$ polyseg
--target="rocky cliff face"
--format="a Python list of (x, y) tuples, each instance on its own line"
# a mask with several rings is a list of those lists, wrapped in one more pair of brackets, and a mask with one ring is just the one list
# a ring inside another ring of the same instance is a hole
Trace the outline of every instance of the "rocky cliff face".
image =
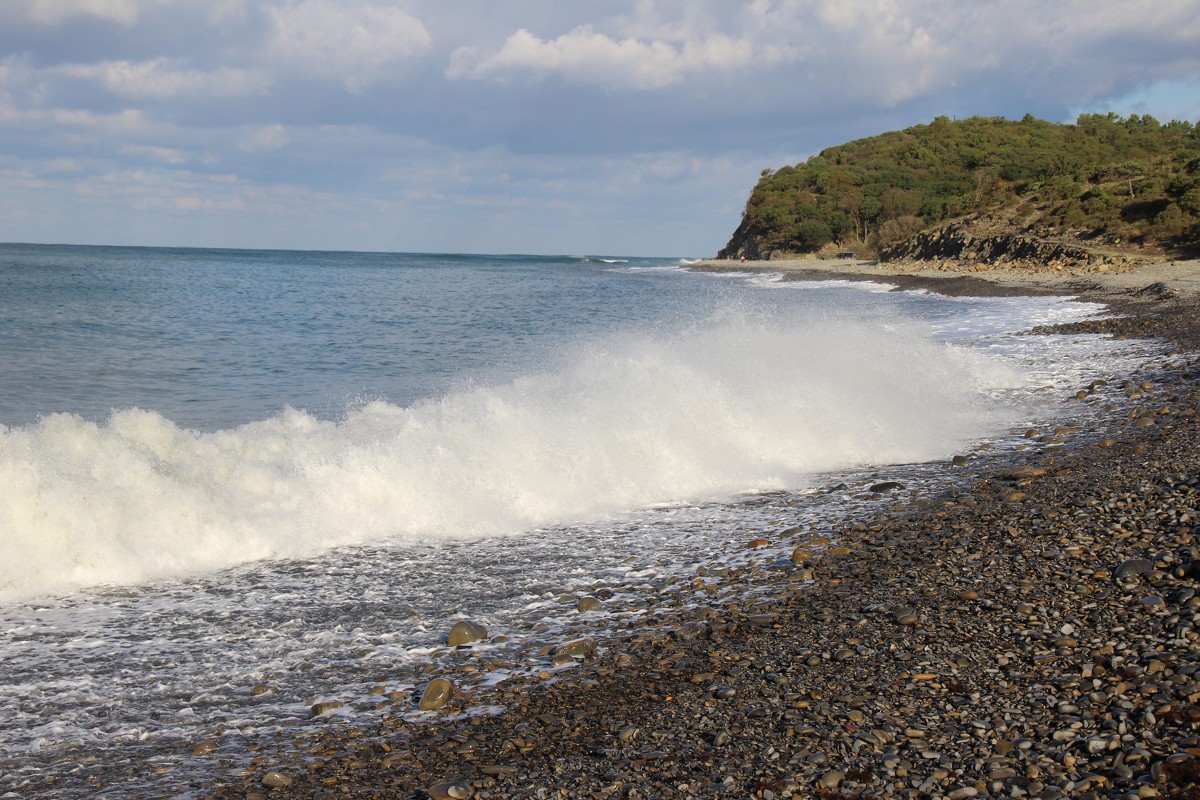
[[(924, 230), (903, 241), (878, 249), (881, 261), (937, 261), (984, 267), (1026, 267), (1038, 269), (1060, 267), (1094, 267), (1119, 266), (1143, 259), (1146, 255), (1127, 245), (1081, 239), (1057, 232), (1021, 226), (1002, 216), (971, 216)], [(718, 259), (767, 260), (794, 255), (788, 252), (774, 251), (768, 244), (770, 233), (745, 215), (729, 242), (717, 255)]]
[(1059, 265), (1064, 267), (1121, 264), (1129, 260), (1129, 255), (1089, 246), (1081, 242), (1059, 241), (1008, 228), (982, 230), (966, 221), (951, 223), (925, 230), (908, 239), (880, 249), (880, 258), (884, 261), (908, 260), (969, 262), (989, 266), (1022, 266), (1039, 267)]
[(751, 222), (751, 217), (743, 215), (741, 222), (726, 246), (719, 251), (716, 257), (720, 259), (728, 259), (765, 260), (770, 258), (771, 254), (764, 246), (766, 231), (759, 228)]

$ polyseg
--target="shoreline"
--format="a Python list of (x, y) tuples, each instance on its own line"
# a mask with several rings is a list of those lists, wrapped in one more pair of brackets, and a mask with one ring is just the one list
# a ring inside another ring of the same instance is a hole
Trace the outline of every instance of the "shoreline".
[[(1158, 338), (1188, 353), (1165, 353), (1122, 385), (1078, 386), (1077, 400), (1107, 409), (1094, 426), (1029, 432), (1030, 450), (971, 460), (950, 487), (925, 497), (903, 495), (864, 521), (848, 523), (823, 540), (797, 528), (744, 532), (748, 550), (762, 537), (797, 550), (787, 567), (767, 562), (695, 577), (697, 594), (714, 600), (647, 614), (643, 625), (548, 680), (524, 678), (499, 683), (487, 700), (507, 709), (495, 716), (460, 716), (417, 725), (397, 720), (360, 728), (325, 725), (305, 739), (306, 763), (264, 741), (249, 763), (214, 752), (212, 798), (321, 797), (485, 798), (612, 797), (1145, 797), (1190, 791), (1200, 773), (1200, 559), (1200, 459), (1200, 327), (1194, 265), (1176, 275), (1144, 270), (1108, 276), (1055, 274), (1043, 282), (985, 274), (876, 271), (870, 265), (702, 262), (692, 268), (784, 272), (786, 279), (857, 279), (963, 293), (1069, 294), (1107, 305), (1120, 315), (1063, 327), (1070, 332)], [(719, 600), (721, 587), (742, 587), (738, 601)]]
[(996, 296), (1010, 294), (1081, 294), (1114, 296), (1142, 291), (1151, 286), (1162, 287), (1154, 293), (1195, 298), (1200, 292), (1200, 259), (1148, 262), (1117, 270), (1064, 266), (1044, 270), (1009, 266), (996, 267), (956, 262), (925, 262), (905, 261), (884, 263), (857, 259), (794, 258), (765, 261), (698, 260), (688, 266), (694, 271), (780, 273), (783, 280), (857, 280), (893, 284), (902, 289), (922, 288), (948, 295)]

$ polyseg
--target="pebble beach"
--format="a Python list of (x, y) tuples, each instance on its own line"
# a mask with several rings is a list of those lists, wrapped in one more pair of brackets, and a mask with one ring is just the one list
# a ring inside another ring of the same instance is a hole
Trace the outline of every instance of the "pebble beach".
[[(212, 781), (196, 795), (213, 798), (765, 798), (1089, 798), (1200, 797), (1200, 414), (1200, 325), (1197, 321), (1198, 262), (1165, 263), (1114, 274), (933, 271), (910, 265), (707, 262), (698, 268), (780, 271), (789, 279), (847, 277), (946, 292), (1049, 292), (1107, 304), (1114, 316), (1075, 324), (1068, 331), (1153, 340), (1161, 352), (1134, 375), (1098, 377), (1071, 390), (1082, 423), (1024, 432), (1028, 445), (1016, 451), (968, 453), (947, 465), (948, 487), (924, 496), (882, 484), (872, 489), (889, 498), (876, 513), (819, 536), (801, 525), (746, 531), (741, 566), (699, 567), (688, 590), (709, 600), (653, 608), (611, 636), (547, 644), (542, 672), (513, 676), (480, 693), (456, 691), (454, 673), (431, 673), (410, 699), (430, 713), (420, 721), (388, 715), (367, 727), (322, 723), (327, 709), (313, 707), (313, 727), (298, 740), (258, 743), (249, 758), (223, 758), (215, 744), (196, 742), (194, 755), (211, 760)], [(464, 652), (485, 631), (460, 631)]]

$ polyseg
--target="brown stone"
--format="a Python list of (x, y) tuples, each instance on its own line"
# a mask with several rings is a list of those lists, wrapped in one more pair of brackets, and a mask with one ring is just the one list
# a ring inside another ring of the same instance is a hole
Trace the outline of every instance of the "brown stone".
[(417, 707), (422, 711), (438, 710), (448, 705), (454, 693), (454, 685), (448, 678), (436, 678), (427, 685)]

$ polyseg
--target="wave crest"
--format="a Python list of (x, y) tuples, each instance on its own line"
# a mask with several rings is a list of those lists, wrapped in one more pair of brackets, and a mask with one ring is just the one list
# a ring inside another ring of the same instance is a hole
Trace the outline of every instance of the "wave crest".
[(10, 599), (104, 583), (124, 584), (213, 570), (257, 559), (311, 555), (337, 546), (392, 539), (431, 540), (495, 535), (600, 518), (653, 504), (727, 497), (739, 491), (799, 487), (807, 475), (859, 465), (922, 461), (940, 457), (1008, 421), (989, 398), (995, 389), (1021, 380), (1001, 364), (931, 339), (914, 326), (836, 320), (752, 319), (732, 313), (699, 328), (620, 335), (572, 349), (551, 366), (502, 385), (472, 388), (405, 408), (378, 401), (330, 423), (293, 409), (263, 421), (211, 434), (187, 430), (151, 410), (121, 410), (99, 425), (68, 414), (55, 414), (32, 427), (0, 431), (0, 544), (7, 556), (0, 568), (0, 597)]

